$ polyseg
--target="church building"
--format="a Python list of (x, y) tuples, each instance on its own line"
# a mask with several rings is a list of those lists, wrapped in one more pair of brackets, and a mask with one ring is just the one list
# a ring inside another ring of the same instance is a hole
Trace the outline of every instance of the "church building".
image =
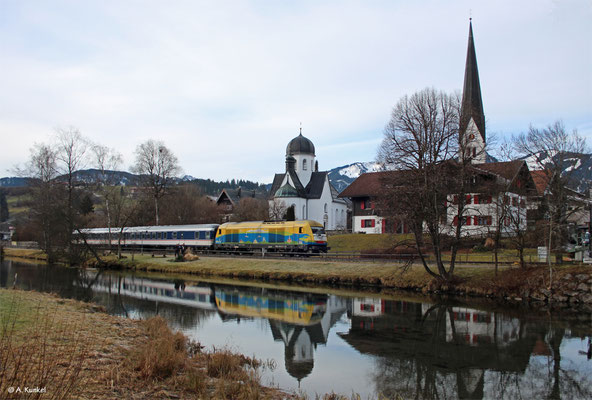
[(460, 141), (461, 149), (464, 149), (464, 153), (465, 159), (470, 159), (472, 164), (482, 164), (487, 162), (485, 122), (477, 62), (472, 27), (472, 21), (470, 21), (467, 53), (461, 106), (459, 130), (461, 136)]
[(338, 193), (329, 181), (328, 172), (319, 172), (313, 142), (303, 136), (300, 129), (300, 134), (289, 142), (286, 149), (285, 166), (285, 173), (276, 174), (271, 188), (269, 202), (271, 219), (282, 219), (291, 207), (296, 220), (313, 220), (321, 223), (328, 230), (338, 230), (346, 228), (347, 218), (347, 204), (345, 200), (337, 197)]

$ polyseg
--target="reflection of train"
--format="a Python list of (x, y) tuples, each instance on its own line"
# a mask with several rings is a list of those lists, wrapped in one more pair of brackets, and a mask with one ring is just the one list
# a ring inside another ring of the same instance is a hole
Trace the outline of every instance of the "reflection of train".
[(219, 311), (226, 314), (248, 317), (266, 318), (298, 325), (312, 325), (318, 323), (322, 318), (326, 310), (326, 296), (316, 296), (312, 295), (286, 292), (268, 292), (263, 289), (252, 288), (248, 289), (240, 289), (233, 287), (215, 287), (215, 301)]
[(182, 305), (204, 309), (215, 310), (215, 306), (212, 288), (208, 286), (187, 286), (183, 281), (175, 282), (158, 281), (154, 280), (139, 278), (122, 277), (119, 279), (107, 276), (98, 280), (93, 284), (92, 289), (99, 292), (117, 294), (145, 300), (160, 301), (165, 301), (166, 303)]
[(327, 238), (322, 225), (314, 221), (265, 221), (216, 224), (132, 227), (120, 229), (112, 228), (109, 235), (109, 228), (100, 228), (84, 229), (74, 234), (77, 240), (92, 245), (107, 245), (111, 240), (111, 245), (117, 245), (121, 235), (121, 243), (122, 247), (167, 248), (182, 245), (198, 250), (217, 249), (247, 251), (277, 251), (300, 252), (327, 252)]

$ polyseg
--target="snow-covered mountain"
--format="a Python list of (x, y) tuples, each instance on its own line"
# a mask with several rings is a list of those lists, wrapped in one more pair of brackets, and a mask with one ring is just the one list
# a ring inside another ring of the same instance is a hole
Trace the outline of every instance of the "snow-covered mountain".
[(356, 162), (351, 164), (331, 169), (329, 172), (329, 180), (339, 193), (342, 191), (358, 177), (363, 173), (372, 172), (384, 171), (385, 169), (383, 164), (375, 162)]
[[(568, 174), (570, 175), (570, 185), (572, 189), (582, 193), (587, 193), (592, 187), (592, 154), (582, 153), (570, 153), (564, 160), (563, 175)], [(530, 170), (538, 170), (543, 169), (543, 166), (553, 161), (554, 158), (559, 156), (544, 152), (524, 158)]]

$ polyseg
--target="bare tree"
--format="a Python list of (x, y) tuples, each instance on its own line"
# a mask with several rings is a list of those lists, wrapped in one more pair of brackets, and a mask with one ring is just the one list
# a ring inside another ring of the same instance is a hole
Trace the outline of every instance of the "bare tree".
[(192, 184), (179, 185), (172, 189), (169, 195), (168, 206), (162, 210), (161, 220), (163, 224), (187, 224), (210, 223), (215, 223), (219, 221), (218, 209), (214, 201), (203, 195), (198, 187)]
[(251, 197), (244, 197), (246, 198), (241, 198), (238, 204), (235, 208), (233, 214), (231, 218), (232, 221), (251, 221), (264, 220), (268, 218), (269, 212), (268, 206), (268, 202), (262, 199), (255, 198)]
[(68, 230), (66, 234), (69, 260), (71, 262), (75, 261), (74, 243), (72, 239), (72, 235), (75, 229), (79, 227), (76, 220), (78, 216), (75, 207), (76, 197), (76, 189), (78, 184), (75, 173), (86, 167), (89, 144), (89, 141), (80, 134), (79, 130), (73, 127), (65, 128), (60, 128), (56, 129), (56, 163), (58, 170), (66, 181), (66, 203), (65, 216)]
[(159, 226), (159, 200), (168, 193), (166, 192), (173, 182), (173, 178), (181, 172), (177, 157), (160, 141), (149, 140), (139, 145), (136, 149), (136, 160), (133, 168), (134, 172), (142, 175), (146, 186), (150, 189), (155, 208), (155, 224)]
[(111, 230), (112, 224), (111, 217), (113, 200), (119, 195), (120, 189), (114, 177), (113, 171), (117, 170), (120, 166), (122, 162), (122, 155), (114, 149), (100, 145), (95, 145), (91, 148), (94, 155), (94, 163), (99, 172), (96, 182), (97, 192), (101, 194), (103, 199), (105, 213), (108, 230), (108, 237), (109, 249), (111, 246)]
[[(570, 187), (574, 182), (574, 168), (569, 168), (571, 159), (576, 155), (585, 152), (587, 148), (585, 139), (578, 135), (577, 131), (567, 132), (564, 125), (560, 120), (541, 129), (531, 126), (527, 134), (521, 134), (512, 138), (512, 145), (521, 156), (530, 158), (544, 173), (548, 183), (542, 206), (546, 214), (547, 230), (547, 240), (549, 251), (555, 251), (558, 259), (561, 259), (562, 247), (566, 240), (566, 232), (569, 216), (578, 211), (578, 201), (573, 201), (577, 194)], [(549, 267), (552, 259), (549, 257)], [(573, 206), (568, 209), (568, 204)]]
[(273, 199), (275, 200), (269, 202), (269, 209), (268, 207), (269, 213), (269, 218), (272, 220), (280, 220), (286, 215), (287, 209), (285, 202), (279, 199)]
[[(433, 277), (446, 280), (451, 279), (454, 271), (456, 255), (461, 239), (461, 229), (464, 221), (466, 184), (465, 173), (470, 159), (465, 159), (458, 133), (459, 119), (459, 100), (457, 95), (450, 95), (428, 88), (409, 96), (404, 96), (393, 109), (391, 117), (384, 131), (384, 138), (378, 153), (378, 160), (400, 170), (387, 175), (383, 183), (385, 188), (379, 201), (383, 210), (387, 210), (395, 218), (407, 221), (415, 238), (416, 247), (425, 270)], [(434, 255), (435, 271), (425, 255), (423, 238), (424, 228), (428, 235)], [(448, 207), (455, 207), (457, 225), (451, 229), (444, 229), (440, 223), (448, 221)], [(452, 233), (451, 260), (447, 267), (443, 258), (443, 251), (448, 249), (449, 240), (445, 240), (445, 236)], [(452, 192), (460, 200), (453, 205), (446, 201)], [(458, 155), (462, 157), (458, 162), (451, 160)]]
[(57, 244), (60, 240), (59, 228), (63, 219), (61, 218), (62, 204), (59, 186), (54, 182), (58, 174), (56, 151), (46, 144), (35, 144), (30, 150), (30, 159), (25, 167), (16, 169), (16, 174), (29, 178), (28, 183), (31, 188), (32, 200), (30, 209), (33, 222), (37, 228), (35, 231), (38, 236), (39, 245), (46, 253), (50, 263), (57, 259)]

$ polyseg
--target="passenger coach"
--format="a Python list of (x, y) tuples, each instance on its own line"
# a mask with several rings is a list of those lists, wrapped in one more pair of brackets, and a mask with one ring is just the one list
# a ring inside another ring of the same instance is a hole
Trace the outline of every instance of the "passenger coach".
[[(144, 247), (164, 248), (182, 245), (195, 248), (213, 248), (216, 231), (218, 224), (201, 224), (197, 225), (146, 226), (140, 227), (133, 227), (123, 228), (122, 246), (127, 247)], [(108, 228), (94, 228), (90, 229), (84, 229), (80, 231), (85, 236), (87, 244), (96, 245), (108, 245), (109, 241), (109, 232)], [(111, 228), (111, 245), (116, 246), (118, 242), (119, 232), (119, 228)]]

